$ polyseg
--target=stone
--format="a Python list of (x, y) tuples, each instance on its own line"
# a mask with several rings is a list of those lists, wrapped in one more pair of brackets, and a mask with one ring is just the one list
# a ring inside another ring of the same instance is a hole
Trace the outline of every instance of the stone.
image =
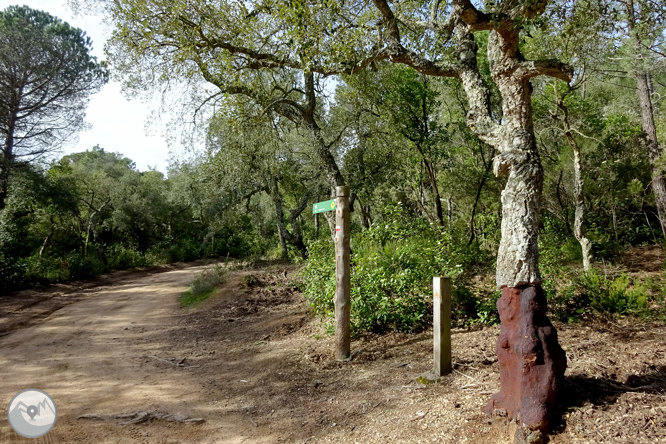
[(522, 427), (518, 427), (514, 435), (514, 439), (513, 444), (545, 444), (545, 438), (543, 434), (540, 430), (532, 430), (528, 428)]
[(518, 424), (533, 430), (547, 431), (553, 411), (557, 403), (560, 390), (563, 386), (567, 361), (565, 353), (559, 344), (556, 331), (546, 315), (546, 299), (540, 286), (532, 285), (523, 287), (502, 287), (502, 295), (497, 304), (501, 322), (500, 332), (496, 346), (500, 371), (500, 391), (492, 396), (485, 409), (486, 414), (491, 415), (496, 410), (504, 410), (509, 417), (517, 420)]

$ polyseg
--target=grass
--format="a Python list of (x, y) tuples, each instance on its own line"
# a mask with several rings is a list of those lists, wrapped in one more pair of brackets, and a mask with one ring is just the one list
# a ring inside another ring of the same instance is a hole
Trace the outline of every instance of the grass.
[(222, 266), (218, 264), (205, 269), (194, 277), (188, 290), (181, 294), (179, 298), (179, 303), (182, 308), (193, 308), (197, 306), (202, 302), (214, 294), (216, 289), (227, 281), (229, 271)]

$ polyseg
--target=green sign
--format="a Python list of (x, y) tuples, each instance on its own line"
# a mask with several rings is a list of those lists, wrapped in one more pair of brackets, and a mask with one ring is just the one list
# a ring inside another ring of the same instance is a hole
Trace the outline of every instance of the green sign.
[(313, 206), (313, 214), (315, 214), (335, 210), (336, 206), (336, 199), (317, 203), (316, 202)]

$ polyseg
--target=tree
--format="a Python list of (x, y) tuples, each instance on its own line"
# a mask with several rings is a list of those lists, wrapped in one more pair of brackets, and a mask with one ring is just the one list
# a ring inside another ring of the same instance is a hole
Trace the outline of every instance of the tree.
[(439, 225), (444, 227), (444, 214), (442, 209), (440, 187), (437, 176), (442, 167), (442, 161), (445, 157), (445, 146), (448, 136), (447, 131), (438, 123), (439, 109), (438, 93), (434, 87), (432, 79), (404, 66), (387, 66), (372, 76), (364, 75), (349, 76), (348, 82), (353, 84), (358, 93), (373, 102), (386, 122), (387, 127), (395, 129), (397, 136), (404, 140), (405, 144), (414, 150), (426, 174), (428, 183), (432, 193), (432, 204), (434, 216), (424, 208), (424, 214)]
[[(303, 91), (289, 90), (267, 103), (310, 131), (314, 145), (324, 161), (333, 159), (312, 118), (315, 107), (313, 72), (328, 75), (357, 72), (384, 60), (408, 65), (425, 75), (457, 78), (463, 84), (469, 107), (467, 123), (482, 141), (498, 150), (494, 165), (495, 174), (508, 178), (502, 197), (502, 237), (497, 258), (496, 280), (504, 295), (498, 304), (503, 324), (497, 348), (500, 362), (502, 389), (490, 402), (488, 410), (503, 409), (534, 429), (547, 429), (566, 366), (566, 358), (553, 327), (545, 315), (545, 301), (538, 264), (538, 219), (544, 173), (534, 137), (531, 106), (532, 78), (545, 75), (569, 81), (572, 75), (571, 68), (556, 60), (526, 60), (520, 50), (523, 29), (544, 13), (548, 0), (533, 0), (488, 2), (481, 10), (470, 0), (394, 3), (383, 0), (350, 5), (337, 1), (212, 3), (203, 1), (126, 0), (107, 3), (117, 25), (114, 54), (131, 81), (198, 71), (205, 79), (228, 93), (241, 91), (249, 81), (240, 82), (252, 70), (292, 69), (304, 71)], [(490, 75), (502, 99), (502, 116), (492, 112), (491, 89), (481, 73), (475, 34), (489, 33), (487, 52)], [(341, 179), (331, 167), (327, 172), (331, 185)], [(290, 94), (301, 94), (304, 103), (294, 101)], [(517, 333), (523, 328), (528, 334)]]
[(625, 26), (623, 30), (630, 41), (628, 49), (632, 55), (631, 60), (632, 70), (636, 79), (642, 126), (646, 148), (652, 169), (652, 189), (655, 196), (656, 204), (663, 234), (666, 236), (666, 181), (663, 157), (666, 151), (658, 145), (654, 106), (652, 98), (653, 90), (651, 79), (651, 66), (655, 66), (658, 59), (666, 63), (666, 5), (663, 1), (623, 0), (618, 2), (625, 12)]
[[(273, 202), (282, 258), (288, 260), (287, 242), (297, 248), (303, 258), (307, 258), (307, 251), (302, 234), (300, 218), (312, 196), (311, 190), (317, 188), (318, 167), (315, 172), (309, 171), (312, 162), (307, 162), (298, 146), (304, 144), (303, 138), (280, 129), (290, 126), (279, 124), (278, 116), (268, 116), (246, 101), (234, 100), (232, 109), (221, 110), (214, 116), (209, 125), (208, 144), (211, 154), (207, 170), (208, 175), (221, 190), (234, 196), (230, 201), (243, 201), (260, 192), (265, 192)], [(293, 194), (294, 208), (287, 208), (284, 193)], [(285, 223), (285, 213), (287, 213), (291, 231)]]
[(11, 172), (17, 163), (33, 160), (55, 149), (68, 137), (83, 127), (86, 107), (90, 94), (98, 91), (107, 80), (107, 69), (91, 55), (92, 42), (82, 31), (44, 12), (25, 7), (11, 6), (0, 13), (0, 134), (3, 140), (0, 149), (0, 209), (4, 208)]
[[(371, 47), (355, 47), (351, 54), (359, 56), (352, 65), (361, 66), (378, 58), (408, 65), (425, 74), (460, 79), (469, 103), (468, 124), (481, 140), (499, 151), (494, 163), (494, 173), (508, 178), (502, 196), (502, 237), (497, 258), (497, 286), (502, 289), (502, 297), (498, 302), (502, 326), (497, 348), (500, 367), (501, 391), (490, 400), (488, 411), (503, 409), (511, 416), (519, 416), (522, 423), (534, 429), (546, 430), (564, 376), (566, 357), (558, 342), (555, 330), (545, 315), (546, 301), (540, 286), (541, 280), (538, 263), (538, 221), (543, 179), (543, 172), (533, 128), (531, 102), (532, 88), (531, 79), (545, 74), (568, 82), (573, 74), (571, 68), (556, 60), (526, 60), (520, 50), (521, 32), (529, 22), (538, 19), (544, 12), (549, 1), (510, 1), (488, 2), (482, 10), (468, 0), (454, 0), (450, 3), (432, 2), (427, 10), (423, 4), (390, 4), (385, 0), (376, 0), (366, 8), (365, 15), (356, 11), (339, 14), (346, 20), (351, 20), (355, 27), (371, 30), (366, 38), (356, 40), (377, 42)], [(490, 74), (502, 99), (502, 117), (492, 113), (490, 89), (480, 70), (475, 34), (489, 32), (487, 51)], [(353, 16), (364, 16), (378, 22), (376, 27), (353, 20)], [(447, 14), (446, 20), (440, 20), (440, 14)]]

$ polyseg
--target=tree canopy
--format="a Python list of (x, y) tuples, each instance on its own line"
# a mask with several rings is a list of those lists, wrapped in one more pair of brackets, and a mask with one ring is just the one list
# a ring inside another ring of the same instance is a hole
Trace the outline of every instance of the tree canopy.
[(11, 6), (0, 12), (0, 133), (3, 139), (0, 154), (0, 209), (4, 206), (11, 171), (17, 163), (28, 162), (58, 148), (63, 141), (84, 127), (85, 110), (90, 95), (99, 90), (107, 80), (108, 74), (104, 64), (98, 62), (90, 53), (92, 43), (82, 30), (75, 28), (45, 12), (32, 9), (26, 6)]

